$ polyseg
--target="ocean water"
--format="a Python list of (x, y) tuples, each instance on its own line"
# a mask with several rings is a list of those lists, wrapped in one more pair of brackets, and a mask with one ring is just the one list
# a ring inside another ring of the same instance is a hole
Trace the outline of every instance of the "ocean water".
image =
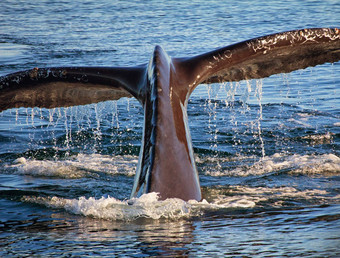
[[(143, 109), (136, 100), (127, 98), (85, 106), (53, 109), (25, 108), (7, 110), (0, 113), (0, 257), (106, 256), (145, 257), (151, 256), (188, 257), (340, 257), (340, 63), (338, 62), (256, 80), (199, 86), (190, 97), (188, 108), (189, 122), (204, 200), (200, 202), (171, 199), (159, 202), (157, 194), (152, 193), (133, 199), (129, 199), (137, 163), (143, 124)], [(335, 0), (311, 1), (163, 1), (79, 1), (24, 1), (2, 0), (0, 11), (0, 75), (36, 67), (61, 66), (126, 66), (147, 63), (155, 45), (160, 44), (172, 56), (191, 56), (251, 38), (282, 31), (312, 27), (339, 27), (340, 2)]]

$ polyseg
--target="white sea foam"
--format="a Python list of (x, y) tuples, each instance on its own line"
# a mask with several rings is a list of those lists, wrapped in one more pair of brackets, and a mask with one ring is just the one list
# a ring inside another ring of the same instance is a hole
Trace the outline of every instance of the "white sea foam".
[(302, 199), (321, 203), (326, 200), (328, 203), (333, 200), (337, 201), (340, 196), (329, 197), (327, 191), (318, 189), (299, 190), (293, 187), (263, 187), (229, 186), (226, 194), (221, 194), (220, 189), (211, 189), (210, 195), (214, 198), (209, 203), (205, 200), (200, 202), (192, 200), (187, 202), (176, 198), (171, 198), (164, 200), (160, 200), (157, 193), (151, 193), (145, 194), (138, 198), (134, 198), (129, 200), (119, 200), (112, 197), (102, 197), (99, 199), (81, 197), (77, 199), (69, 199), (57, 197), (33, 197), (27, 196), (22, 198), (22, 201), (27, 202), (40, 204), (52, 208), (63, 209), (71, 213), (101, 219), (130, 221), (142, 218), (152, 219), (156, 220), (161, 219), (165, 219), (176, 220), (185, 218), (201, 216), (206, 211), (217, 211), (223, 209), (239, 209), (250, 208), (263, 205), (260, 203), (267, 203), (269, 199), (276, 200), (271, 205), (278, 207), (283, 206), (287, 198), (298, 199)]
[(19, 158), (11, 165), (6, 165), (6, 168), (13, 169), (19, 174), (23, 174), (37, 176), (49, 176), (65, 178), (79, 178), (88, 176), (92, 173), (123, 174), (130, 176), (134, 175), (136, 166), (138, 161), (138, 157), (129, 155), (121, 156), (111, 156), (96, 154), (78, 154), (78, 155), (67, 159), (57, 160), (43, 160), (27, 159), (23, 157)]
[(151, 193), (145, 194), (140, 197), (122, 201), (111, 197), (103, 197), (99, 199), (81, 197), (77, 199), (68, 199), (57, 197), (31, 197), (25, 196), (22, 201), (36, 203), (52, 208), (61, 208), (71, 213), (102, 219), (131, 221), (140, 218), (145, 218), (157, 220), (160, 219), (169, 219), (173, 220), (197, 216), (199, 216), (206, 210), (214, 210), (224, 208), (247, 208), (254, 207), (257, 200), (253, 200), (243, 195), (236, 197), (223, 198), (223, 201), (219, 200), (215, 203), (209, 203), (205, 200), (200, 202), (192, 200), (186, 202), (177, 198), (171, 198), (164, 200), (159, 200), (158, 193)]
[[(329, 192), (325, 190), (317, 189), (310, 189), (300, 190), (294, 187), (289, 186), (275, 187), (259, 187), (237, 186), (230, 186), (228, 189), (227, 195), (221, 195), (219, 189), (215, 189), (216, 193), (212, 193), (212, 195), (215, 195), (214, 205), (219, 205), (219, 207), (234, 207), (231, 205), (235, 204), (235, 207), (250, 207), (258, 206), (262, 203), (268, 203), (269, 199), (271, 203), (270, 205), (276, 207), (282, 207), (287, 199), (294, 200), (303, 200), (309, 202), (318, 203), (322, 204), (323, 203), (338, 202), (340, 195), (333, 196), (329, 196)], [(253, 206), (250, 205), (253, 203)], [(241, 204), (245, 204), (244, 206)]]
[(340, 158), (334, 154), (312, 155), (297, 155), (299, 154), (290, 155), (282, 154), (278, 153), (271, 156), (267, 156), (261, 159), (250, 166), (241, 166), (229, 171), (216, 171), (206, 172), (206, 174), (213, 176), (241, 176), (260, 175), (282, 170), (287, 170), (291, 173), (297, 173), (309, 175), (324, 174), (340, 174)]
[(103, 197), (99, 199), (81, 197), (78, 199), (68, 199), (56, 197), (44, 198), (46, 197), (24, 197), (22, 201), (37, 203), (54, 208), (62, 208), (71, 213), (103, 219), (116, 220), (122, 220), (129, 221), (141, 218), (159, 219), (163, 218), (168, 219), (175, 219), (187, 217), (191, 214), (192, 205), (188, 202), (175, 198), (159, 201), (157, 193), (143, 194), (140, 198), (135, 198), (128, 200), (121, 201), (112, 197)]
[[(40, 160), (19, 158), (12, 164), (3, 166), (6, 169), (14, 169), (15, 173), (37, 176), (47, 176), (65, 178), (78, 178), (92, 176), (96, 173), (121, 174), (128, 176), (133, 176), (138, 162), (138, 157), (129, 155), (119, 156), (112, 156), (96, 154), (78, 154), (78, 155), (67, 159), (57, 160)], [(278, 171), (286, 170), (290, 173), (297, 173), (309, 175), (324, 174), (340, 174), (340, 157), (333, 154), (313, 155), (288, 155), (284, 153), (277, 153), (271, 156), (266, 156), (251, 165), (241, 165), (234, 169), (230, 170), (224, 169), (219, 166), (217, 170), (204, 172), (208, 175), (213, 176), (242, 176), (261, 175)], [(208, 157), (203, 159), (196, 158), (196, 163), (213, 162), (217, 162), (220, 164), (228, 162), (227, 158), (212, 157)], [(243, 157), (239, 157), (241, 160)]]
[[(217, 188), (208, 189), (208, 202), (204, 200), (200, 202), (194, 201), (185, 201), (174, 198), (159, 201), (158, 195), (154, 193), (145, 194), (140, 197), (127, 200), (120, 200), (112, 197), (90, 198), (81, 197), (74, 199), (55, 197), (36, 197), (32, 196), (24, 197), (22, 201), (37, 203), (53, 208), (63, 209), (71, 213), (102, 219), (130, 221), (140, 218), (159, 219), (169, 219), (174, 220), (202, 215), (206, 211), (225, 209), (240, 209), (257, 207), (272, 200), (270, 205), (279, 207), (285, 204), (285, 199), (299, 199), (322, 202), (325, 200), (329, 202), (331, 198), (338, 200), (340, 196), (329, 197), (326, 190), (315, 189), (299, 190), (293, 187), (265, 187), (229, 186), (221, 189)], [(121, 173), (128, 175), (133, 175), (137, 161), (137, 156), (110, 156), (95, 154), (88, 155), (84, 154), (79, 155), (63, 160), (52, 161), (48, 160), (43, 161), (20, 158), (16, 160), (15, 164), (8, 165), (18, 173), (39, 176), (55, 176), (65, 178), (85, 177), (94, 173), (106, 173), (110, 174)], [(272, 156), (266, 157), (250, 166), (239, 167), (230, 171), (218, 171), (208, 174), (221, 176), (225, 175), (238, 176), (259, 175), (287, 169), (289, 173), (317, 174), (334, 173), (340, 173), (340, 158), (334, 154), (314, 155), (289, 155), (279, 153)]]
[(319, 134), (309, 135), (301, 137), (301, 139), (309, 141), (310, 143), (314, 145), (323, 144), (327, 144), (332, 142), (333, 140), (334, 133), (326, 132), (328, 133), (323, 134)]

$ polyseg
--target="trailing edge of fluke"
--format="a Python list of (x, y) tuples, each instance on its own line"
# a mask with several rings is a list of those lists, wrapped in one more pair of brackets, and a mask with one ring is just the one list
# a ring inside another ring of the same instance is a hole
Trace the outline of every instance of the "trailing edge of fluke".
[(88, 104), (111, 100), (116, 100), (122, 97), (135, 97), (140, 102), (144, 109), (144, 128), (137, 170), (131, 196), (149, 192), (158, 192), (161, 199), (174, 198), (201, 200), (202, 197), (187, 120), (187, 105), (189, 97), (197, 85), (204, 83), (214, 83), (267, 77), (273, 74), (290, 72), (295, 70), (330, 62), (336, 62), (340, 60), (340, 30), (336, 28), (330, 29), (317, 28), (289, 31), (256, 38), (222, 48), (203, 54), (192, 57), (176, 58), (171, 58), (160, 46), (156, 46), (149, 63), (131, 67), (76, 67), (34, 68), (30, 70), (13, 73), (0, 78), (0, 112), (11, 108), (30, 107), (54, 108)]

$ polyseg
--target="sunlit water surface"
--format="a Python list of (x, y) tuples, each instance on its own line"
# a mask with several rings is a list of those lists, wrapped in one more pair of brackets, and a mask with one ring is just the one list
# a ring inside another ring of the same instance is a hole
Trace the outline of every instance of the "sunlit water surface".
[[(202, 202), (186, 202), (176, 199), (158, 201), (154, 192), (135, 199), (129, 199), (138, 158), (143, 122), (143, 110), (134, 98), (85, 106), (54, 109), (12, 109), (0, 113), (0, 256), (116, 256), (228, 256), (281, 256), (338, 257), (340, 253), (340, 63), (334, 63), (259, 80), (201, 86), (196, 89), (189, 102), (188, 111), (194, 149), (204, 197)], [(0, 12), (0, 75), (35, 67), (58, 66), (119, 66), (134, 65), (148, 62), (154, 46), (159, 43), (173, 56), (194, 55), (254, 37), (297, 28), (339, 26), (340, 5), (338, 1), (190, 1), (167, 1), (161, 4), (156, 1), (20, 1), (2, 0)]]

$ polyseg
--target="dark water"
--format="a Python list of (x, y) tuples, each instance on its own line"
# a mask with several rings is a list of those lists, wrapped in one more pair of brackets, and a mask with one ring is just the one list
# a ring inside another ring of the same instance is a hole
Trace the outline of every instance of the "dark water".
[[(195, 256), (276, 257), (282, 256), (339, 257), (340, 250), (340, 62), (259, 80), (230, 84), (202, 85), (195, 90), (189, 102), (188, 111), (193, 143), (205, 201), (199, 203), (176, 200), (157, 201), (157, 196), (152, 193), (133, 200), (129, 200), (141, 140), (143, 111), (137, 101), (128, 99), (85, 106), (50, 110), (42, 109), (12, 109), (0, 113), (0, 256), (144, 256)], [(57, 66), (120, 66), (147, 63), (155, 45), (160, 44), (173, 56), (185, 56), (197, 54), (254, 37), (287, 30), (309, 27), (339, 27), (340, 2), (335, 1), (167, 1), (161, 4), (155, 1), (20, 1), (2, 0), (0, 11), (0, 75), (34, 67)]]

